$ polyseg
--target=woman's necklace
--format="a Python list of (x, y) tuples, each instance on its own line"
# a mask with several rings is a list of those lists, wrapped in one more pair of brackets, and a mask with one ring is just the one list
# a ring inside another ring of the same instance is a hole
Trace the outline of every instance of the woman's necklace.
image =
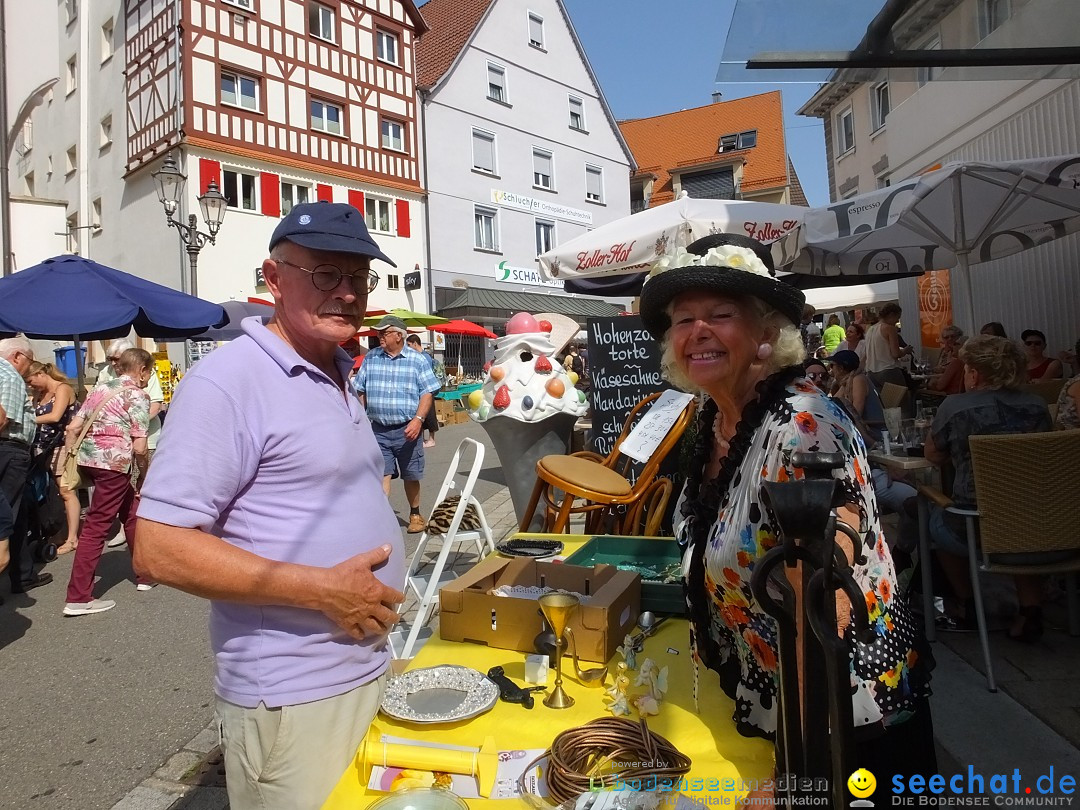
[(723, 413), (718, 411), (714, 420), (713, 426), (713, 430), (717, 445), (721, 455), (726, 455), (730, 447), (730, 443), (723, 433)]

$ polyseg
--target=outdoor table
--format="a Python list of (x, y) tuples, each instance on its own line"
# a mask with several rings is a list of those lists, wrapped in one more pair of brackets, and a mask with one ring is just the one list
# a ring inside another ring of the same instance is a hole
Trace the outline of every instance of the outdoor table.
[(474, 383), (458, 386), (457, 388), (446, 391), (442, 390), (434, 394), (434, 399), (445, 400), (456, 400), (460, 401), (473, 391), (478, 390), (482, 388), (482, 383)]
[[(936, 641), (933, 594), (932, 573), (930, 562), (929, 515), (929, 505), (925, 496), (920, 491), (917, 496), (919, 543), (919, 559), (923, 596), (925, 634), (928, 641)], [(869, 461), (890, 469), (908, 472), (916, 472), (936, 469), (935, 465), (925, 457), (888, 454), (881, 450), (873, 450), (868, 453)]]
[[(647, 718), (650, 730), (667, 739), (693, 761), (683, 792), (701, 802), (737, 804), (733, 799), (745, 795), (752, 780), (770, 779), (774, 768), (773, 744), (763, 739), (743, 737), (736, 730), (732, 719), (733, 703), (720, 689), (715, 673), (702, 667), (700, 671), (700, 712), (695, 712), (693, 700), (693, 664), (689, 649), (689, 623), (683, 618), (670, 618), (646, 641), (644, 650), (638, 657), (639, 666), (647, 656), (669, 671), (669, 689), (657, 715)], [(556, 734), (599, 717), (610, 717), (603, 701), (605, 689), (584, 687), (575, 679), (569, 654), (563, 660), (564, 688), (576, 702), (572, 708), (557, 710), (542, 705), (543, 693), (537, 693), (531, 710), (499, 700), (491, 710), (474, 718), (450, 724), (410, 724), (379, 714), (374, 724), (381, 733), (417, 741), (479, 748), (487, 736), (493, 736), (499, 749), (546, 749)], [(484, 673), (494, 666), (503, 666), (508, 677), (524, 686), (524, 653), (471, 643), (445, 641), (433, 635), (408, 664), (408, 670), (450, 663), (470, 667)], [(324, 804), (325, 810), (357, 810), (387, 794), (366, 789), (366, 776), (357, 757)], [(520, 800), (468, 799), (467, 803), (473, 808), (521, 807)], [(568, 555), (585, 537), (567, 543), (562, 535)], [(556, 675), (551, 671), (547, 684), (550, 691)], [(631, 681), (630, 693), (640, 692)], [(617, 653), (610, 665), (622, 660)], [(630, 719), (638, 719), (634, 709)]]

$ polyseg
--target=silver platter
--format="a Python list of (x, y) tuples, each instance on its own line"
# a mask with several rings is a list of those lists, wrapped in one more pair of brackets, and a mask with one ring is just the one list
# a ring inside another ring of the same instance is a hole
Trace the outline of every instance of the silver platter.
[(473, 717), (492, 709), (499, 696), (498, 686), (480, 672), (470, 668), (454, 665), (441, 665), (432, 667), (408, 671), (388, 682), (380, 709), (390, 717), (414, 723), (449, 723)]

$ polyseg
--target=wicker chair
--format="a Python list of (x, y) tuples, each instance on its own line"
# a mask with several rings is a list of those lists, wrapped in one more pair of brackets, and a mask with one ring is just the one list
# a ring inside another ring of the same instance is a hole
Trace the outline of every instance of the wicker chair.
[[(965, 517), (969, 564), (977, 622), (989, 691), (997, 691), (991, 663), (985, 613), (978, 576), (979, 572), (1015, 575), (1067, 574), (1069, 626), (1070, 635), (1080, 636), (1080, 603), (1077, 574), (1080, 570), (1080, 523), (1077, 519), (1077, 506), (1080, 502), (1080, 429), (1045, 433), (970, 436), (970, 445), (978, 510), (966, 510), (949, 505), (950, 501), (939, 492), (921, 486), (920, 491), (952, 513)], [(1001, 560), (1000, 554), (1075, 551), (1075, 555), (1056, 563), (1022, 564)]]
[(1061, 391), (1065, 383), (1065, 379), (1055, 379), (1035, 382), (1026, 384), (1021, 386), (1020, 390), (1035, 394), (1045, 400), (1048, 405), (1056, 404)]
[[(660, 465), (676, 445), (693, 418), (696, 404), (691, 400), (631, 484), (631, 471), (634, 460), (621, 454), (620, 448), (638, 420), (662, 393), (647, 396), (632, 409), (612, 450), (607, 457), (588, 451), (565, 455), (547, 455), (537, 462), (537, 481), (520, 525), (520, 531), (527, 531), (537, 507), (545, 508), (545, 532), (562, 533), (568, 531), (571, 515), (584, 513), (586, 517), (585, 533), (597, 532), (602, 525), (616, 533), (628, 535), (643, 531), (647, 535), (653, 535), (659, 530), (660, 520), (673, 491), (669, 480), (665, 486), (657, 476)], [(617, 507), (626, 507), (621, 515)], [(576, 499), (585, 501), (575, 505)]]

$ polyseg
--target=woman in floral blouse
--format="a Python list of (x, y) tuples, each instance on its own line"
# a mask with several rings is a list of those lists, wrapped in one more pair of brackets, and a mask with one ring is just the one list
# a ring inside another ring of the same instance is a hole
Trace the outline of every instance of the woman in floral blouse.
[[(82, 431), (87, 420), (93, 418), (88, 430), (78, 447), (78, 463), (94, 487), (91, 503), (78, 539), (63, 612), (67, 616), (77, 616), (106, 611), (116, 606), (113, 600), (92, 598), (93, 580), (109, 528), (118, 516), (123, 524), (130, 552), (134, 553), (135, 527), (139, 485), (147, 463), (147, 434), (149, 421), (150, 401), (145, 389), (153, 372), (153, 358), (145, 350), (133, 348), (123, 351), (117, 364), (118, 377), (96, 386), (66, 429), (66, 448), (72, 447)], [(138, 578), (138, 590), (149, 590), (153, 584)]]
[[(678, 387), (707, 394), (681, 505), (680, 543), (686, 548), (683, 562), (695, 660), (717, 673), (720, 685), (734, 702), (734, 721), (741, 734), (774, 739), (777, 724), (778, 672), (776, 622), (759, 607), (749, 584), (758, 559), (780, 542), (772, 515), (759, 496), (762, 482), (803, 479), (805, 472), (791, 463), (796, 451), (842, 452), (846, 463), (834, 476), (840, 481), (843, 501), (835, 512), (866, 539), (866, 564), (854, 565), (854, 578), (863, 594), (875, 640), (871, 645), (856, 640), (849, 606), (838, 594), (839, 631), (852, 653), (850, 674), (859, 765), (870, 769), (882, 784), (889, 773), (934, 773), (936, 767), (929, 710), (929, 662), (916, 646), (916, 624), (896, 589), (895, 570), (883, 537), (863, 441), (843, 410), (802, 377), (803, 348), (796, 325), (803, 309), (802, 292), (776, 280), (769, 249), (742, 235), (718, 234), (694, 242), (687, 251), (659, 260), (643, 288), (640, 309), (645, 326), (664, 346), (664, 372)], [(838, 535), (838, 543), (851, 554), (850, 542)], [(808, 689), (826, 689), (826, 684), (807, 684)]]

